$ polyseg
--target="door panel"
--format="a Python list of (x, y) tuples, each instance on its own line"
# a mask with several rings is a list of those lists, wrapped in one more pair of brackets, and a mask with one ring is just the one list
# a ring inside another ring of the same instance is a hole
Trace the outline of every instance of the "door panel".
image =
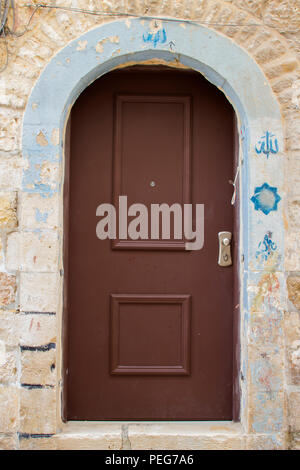
[[(107, 74), (85, 90), (74, 105), (71, 116), (71, 128), (67, 303), (68, 318), (67, 385), (67, 419), (102, 420), (232, 420), (233, 354), (233, 283), (234, 267), (218, 267), (218, 231), (233, 231), (232, 187), (229, 183), (233, 172), (233, 110), (222, 93), (197, 73), (159, 68), (147, 69), (137, 67)], [(205, 236), (203, 249), (196, 251), (184, 251), (184, 240), (99, 240), (96, 236), (96, 209), (101, 203), (118, 201), (119, 195), (128, 195), (128, 205), (138, 202), (149, 207), (151, 203), (203, 203), (205, 208)]]
[[(145, 204), (148, 209), (150, 226), (150, 205), (164, 202), (170, 205), (177, 202), (182, 205), (191, 202), (190, 168), (191, 154), (191, 114), (190, 97), (177, 95), (129, 94), (115, 96), (114, 137), (114, 203), (117, 208), (120, 195), (128, 195), (128, 206), (136, 202)], [(116, 240), (113, 244), (114, 248), (149, 249), (185, 249), (184, 240), (175, 240), (172, 235), (169, 240), (140, 240)], [(151, 183), (155, 184), (152, 188)]]
[(157, 295), (153, 294), (143, 295), (125, 295), (111, 295), (111, 374), (148, 375), (188, 375), (190, 362), (190, 295)]

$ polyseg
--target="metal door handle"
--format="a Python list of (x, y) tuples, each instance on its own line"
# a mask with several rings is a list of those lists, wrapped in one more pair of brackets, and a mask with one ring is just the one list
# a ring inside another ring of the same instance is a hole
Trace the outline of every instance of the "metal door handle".
[(218, 265), (223, 267), (227, 267), (232, 265), (231, 248), (231, 240), (232, 236), (231, 232), (220, 232), (218, 233), (219, 243), (219, 252)]

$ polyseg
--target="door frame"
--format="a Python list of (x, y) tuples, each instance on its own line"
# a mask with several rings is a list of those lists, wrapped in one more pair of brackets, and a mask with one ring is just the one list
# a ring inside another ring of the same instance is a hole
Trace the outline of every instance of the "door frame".
[[(33, 193), (49, 198), (58, 194), (60, 199), (61, 223), (58, 233), (60, 256), (57, 268), (61, 280), (57, 298), (58, 338), (58, 368), (57, 387), (58, 423), (61, 422), (62, 359), (63, 277), (63, 229), (62, 225), (63, 201), (64, 156), (66, 146), (65, 129), (70, 109), (82, 90), (100, 76), (116, 68), (136, 63), (145, 64), (159, 63), (179, 67), (188, 67), (197, 71), (222, 90), (235, 109), (239, 131), (239, 189), (236, 195), (239, 201), (240, 229), (239, 283), (240, 287), (240, 343), (241, 365), (237, 388), (241, 390), (241, 407), (240, 420), (245, 430), (260, 433), (278, 432), (283, 428), (284, 402), (282, 391), (283, 380), (281, 366), (281, 356), (274, 359), (271, 373), (273, 378), (267, 388), (261, 375), (271, 365), (266, 362), (263, 341), (267, 328), (262, 318), (262, 335), (253, 334), (259, 318), (256, 314), (263, 313), (274, 320), (274, 335), (268, 337), (268, 351), (277, 351), (277, 339), (280, 332), (283, 309), (284, 277), (283, 273), (284, 249), (283, 203), (279, 203), (284, 196), (283, 175), (284, 140), (280, 109), (266, 78), (257, 64), (244, 50), (222, 35), (208, 28), (194, 24), (186, 24), (184, 29), (178, 22), (142, 20), (138, 19), (112, 21), (97, 27), (73, 41), (59, 52), (49, 63), (38, 80), (28, 101), (23, 122), (23, 154), (28, 164), (24, 165), (22, 190), (27, 193)], [(257, 145), (267, 130), (276, 136), (279, 150), (270, 159), (260, 153)], [(265, 236), (271, 233), (276, 247), (276, 256), (266, 259), (257, 255)], [(45, 184), (40, 169), (44, 161), (58, 167), (57, 175), (52, 184)], [(260, 191), (266, 191), (276, 199), (276, 204), (266, 209), (259, 200)], [(266, 285), (268, 289), (268, 295), (261, 295)], [(77, 46), (79, 42), (87, 46), (83, 49)], [(39, 138), (42, 132), (45, 140)]]
[[(68, 364), (68, 326), (69, 322), (68, 299), (68, 269), (69, 247), (69, 217), (70, 197), (69, 193), (70, 183), (71, 147), (71, 109), (65, 127), (64, 152), (64, 159), (65, 163), (64, 170), (63, 203), (63, 252), (62, 252), (64, 271), (63, 296), (62, 335), (62, 374), (64, 386), (62, 392), (62, 419), (64, 423), (68, 422), (67, 416), (68, 384), (67, 376)], [(232, 319), (233, 325), (233, 370), (232, 403), (232, 421), (237, 423), (240, 419), (240, 400), (241, 396), (240, 381), (240, 361), (241, 357), (240, 344), (240, 240), (240, 205), (238, 197), (233, 205), (233, 237), (232, 246), (233, 266), (234, 270), (233, 275), (233, 287), (234, 291), (233, 300), (233, 314)], [(232, 155), (233, 171), (233, 175), (237, 174), (237, 170), (239, 163), (239, 146), (238, 123), (237, 117), (233, 109), (233, 150)], [(148, 65), (144, 65), (143, 71), (157, 69), (161, 66), (158, 63), (156, 66)], [(237, 180), (237, 185), (236, 190), (239, 191), (239, 184)], [(174, 70), (183, 70), (175, 68)], [(185, 70), (190, 71), (187, 67)]]

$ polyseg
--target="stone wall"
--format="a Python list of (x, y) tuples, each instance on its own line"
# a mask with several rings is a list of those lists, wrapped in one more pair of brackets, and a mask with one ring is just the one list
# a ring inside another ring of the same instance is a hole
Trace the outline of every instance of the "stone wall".
[[(230, 0), (226, 1), (200, 0), (111, 0), (95, 1), (49, 0), (52, 6), (63, 7), (50, 9), (38, 7), (28, 7), (28, 0), (16, 0), (15, 33), (6, 30), (6, 37), (0, 37), (0, 57), (3, 67), (0, 77), (0, 329), (0, 448), (69, 448), (82, 445), (76, 431), (66, 434), (58, 434), (61, 427), (59, 394), (60, 372), (56, 366), (57, 354), (60, 350), (57, 293), (59, 286), (59, 238), (63, 235), (57, 193), (45, 198), (22, 191), (22, 174), (28, 163), (22, 154), (22, 121), (29, 96), (42, 71), (56, 53), (71, 41), (100, 24), (118, 18), (118, 12), (126, 12), (132, 15), (166, 16), (197, 21), (229, 38), (245, 50), (261, 68), (280, 105), (285, 133), (285, 201), (284, 205), (286, 299), (281, 339), (284, 350), (284, 376), (285, 418), (281, 444), (259, 435), (232, 437), (216, 437), (211, 441), (174, 437), (174, 432), (162, 441), (144, 431), (132, 428), (132, 447), (155, 446), (158, 441), (167, 447), (199, 448), (223, 446), (227, 448), (300, 448), (300, 220), (300, 31), (300, 0)], [(119, 427), (96, 439), (92, 432), (85, 442), (87, 447), (125, 448), (128, 441), (127, 430)], [(59, 170), (54, 161), (38, 162), (43, 184), (53, 188)], [(71, 7), (115, 13), (115, 17), (94, 15), (67, 10)], [(37, 137), (40, 147), (57, 144), (57, 135), (46, 136), (42, 133)], [(12, 28), (12, 10), (7, 25)]]

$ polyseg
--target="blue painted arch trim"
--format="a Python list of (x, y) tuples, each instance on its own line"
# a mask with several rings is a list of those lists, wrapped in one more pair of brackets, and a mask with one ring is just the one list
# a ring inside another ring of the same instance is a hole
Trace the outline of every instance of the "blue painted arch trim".
[[(40, 194), (46, 198), (61, 190), (61, 185), (58, 181), (50, 187), (40, 178), (40, 169), (46, 160), (59, 165), (63, 160), (62, 150), (66, 118), (72, 105), (83, 90), (96, 79), (113, 69), (128, 63), (148, 61), (152, 59), (159, 59), (168, 63), (178, 63), (198, 71), (224, 92), (234, 107), (244, 131), (243, 149), (246, 156), (249, 143), (249, 120), (258, 116), (279, 114), (279, 110), (270, 97), (272, 91), (264, 86), (265, 79), (260, 69), (247, 54), (230, 40), (204, 27), (186, 24), (185, 27), (175, 23), (165, 21), (161, 24), (166, 36), (166, 40), (154, 44), (144, 40), (152, 29), (151, 21), (135, 19), (128, 21), (114, 21), (95, 28), (70, 43), (54, 56), (42, 73), (31, 94), (25, 111), (23, 133), (23, 156), (28, 159), (29, 164), (23, 178), (23, 191)], [(247, 247), (248, 201), (244, 206), (244, 246)], [(51, 143), (51, 133), (59, 128), (60, 149)], [(41, 131), (49, 143), (44, 149), (37, 142), (37, 136)], [(243, 183), (248, 185), (247, 178), (247, 164), (243, 173)], [(258, 92), (261, 87), (260, 101), (254, 99)], [(249, 74), (252, 78), (249, 86)]]
[[(164, 21), (160, 26), (164, 33), (164, 40), (156, 43), (149, 41), (145, 42), (144, 38), (153, 36), (153, 25), (151, 21), (133, 19), (112, 22), (96, 27), (70, 43), (54, 56), (42, 73), (31, 94), (25, 111), (23, 133), (23, 156), (28, 159), (28, 168), (24, 171), (23, 184), (23, 191), (42, 195), (48, 197), (61, 189), (60, 181), (50, 186), (42, 181), (39, 170), (46, 160), (58, 165), (63, 161), (62, 148), (66, 118), (72, 105), (83, 90), (96, 79), (111, 70), (127, 63), (147, 61), (153, 59), (160, 59), (166, 62), (178, 63), (198, 71), (224, 92), (236, 110), (244, 134), (243, 151), (245, 157), (249, 149), (250, 133), (249, 121), (264, 117), (271, 117), (280, 120), (279, 108), (261, 70), (249, 55), (229, 39), (207, 28), (190, 24), (181, 25), (177, 23)], [(248, 221), (248, 195), (245, 194), (243, 212), (244, 234), (244, 246), (247, 247)], [(59, 129), (59, 148), (51, 143), (51, 134)], [(249, 186), (247, 164), (245, 164), (242, 174), (244, 188)], [(41, 131), (48, 143), (46, 148), (41, 147), (37, 141), (37, 136)], [(247, 259), (247, 249), (245, 255)]]
[[(177, 61), (200, 72), (210, 81), (225, 92), (241, 118), (246, 114), (250, 120), (268, 116), (280, 119), (279, 107), (262, 71), (251, 57), (231, 40), (205, 27), (186, 24), (184, 28), (177, 24), (164, 22), (163, 25), (168, 39), (163, 43), (157, 43), (155, 47), (151, 42), (144, 42), (143, 37), (151, 27), (151, 22), (132, 19), (129, 26), (126, 21), (116, 21), (99, 26), (71, 42), (58, 53), (45, 68), (31, 94), (30, 101), (40, 105), (33, 109), (28, 102), (24, 123), (39, 125), (45, 121), (56, 125), (58, 116), (64, 117), (61, 107), (66, 108), (80, 93), (91, 82), (108, 71), (124, 63), (134, 61), (138, 62), (154, 58), (160, 58), (167, 61)], [(77, 46), (79, 41), (86, 44), (84, 50)], [(47, 115), (43, 114), (40, 106), (47, 107)], [(96, 47), (99, 42), (102, 43), (97, 52)]]
[[(260, 211), (255, 211), (250, 199), (255, 188), (265, 182), (256, 179), (257, 175), (269, 173), (268, 181), (272, 187), (279, 187), (283, 178), (281, 154), (276, 155), (276, 159), (269, 162), (254, 160), (256, 141), (267, 131), (276, 132), (279, 144), (279, 149), (283, 147), (283, 134), (280, 110), (279, 106), (263, 72), (253, 59), (239, 46), (221, 34), (200, 25), (163, 21), (160, 26), (164, 33), (156, 36), (153, 24), (150, 20), (131, 19), (106, 23), (91, 30), (71, 42), (55, 55), (45, 68), (34, 87), (28, 101), (23, 122), (23, 157), (29, 160), (23, 176), (23, 191), (38, 194), (43, 197), (49, 197), (62, 190), (62, 183), (59, 179), (50, 185), (42, 180), (41, 169), (44, 164), (51, 164), (60, 166), (63, 175), (63, 145), (65, 126), (69, 111), (79, 95), (88, 85), (101, 76), (119, 66), (157, 59), (173, 65), (181, 64), (200, 72), (211, 82), (223, 91), (233, 106), (238, 117), (241, 134), (241, 146), (244, 163), (241, 168), (241, 180), (242, 244), (244, 256), (243, 277), (244, 281), (243, 306), (245, 315), (244, 332), (246, 337), (247, 327), (248, 300), (247, 283), (252, 274), (249, 270), (250, 263), (257, 251), (257, 245), (262, 238), (261, 234), (270, 231), (277, 235), (276, 244), (283, 252), (283, 229), (281, 209), (268, 215), (267, 222)], [(269, 432), (267, 423), (260, 426), (260, 432)], [(279, 408), (283, 405), (279, 402), (275, 405)], [(246, 359), (243, 367), (247, 368)], [(261, 233), (255, 233), (259, 229)]]

